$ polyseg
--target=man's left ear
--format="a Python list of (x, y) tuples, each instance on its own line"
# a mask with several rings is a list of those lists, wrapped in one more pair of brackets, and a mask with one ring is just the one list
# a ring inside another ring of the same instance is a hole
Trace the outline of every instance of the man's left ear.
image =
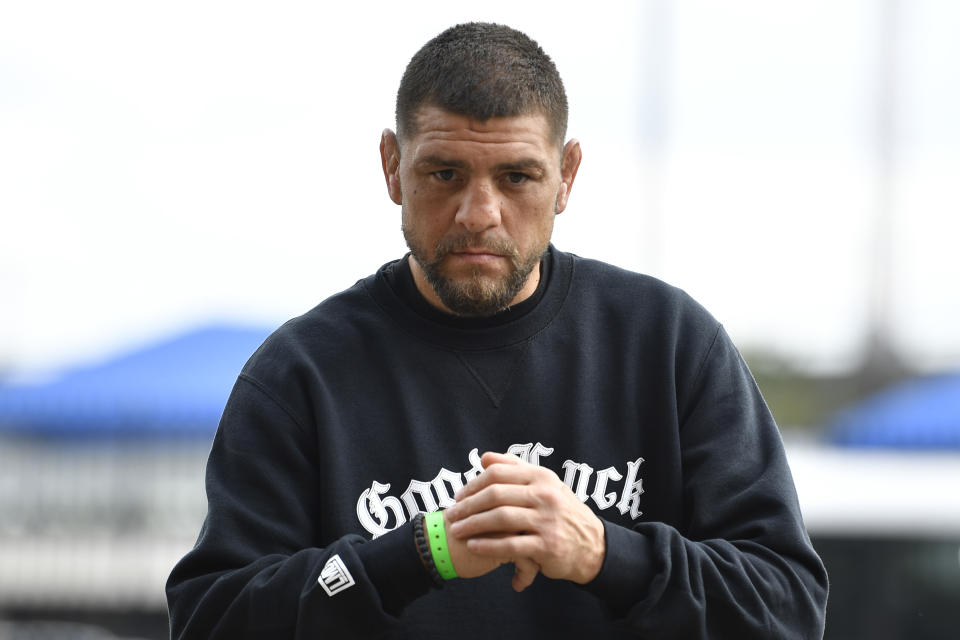
[(555, 212), (557, 214), (561, 213), (565, 210), (574, 181), (582, 158), (582, 154), (579, 141), (575, 139), (572, 139), (566, 143), (563, 151), (560, 170), (561, 178), (561, 183), (557, 194)]

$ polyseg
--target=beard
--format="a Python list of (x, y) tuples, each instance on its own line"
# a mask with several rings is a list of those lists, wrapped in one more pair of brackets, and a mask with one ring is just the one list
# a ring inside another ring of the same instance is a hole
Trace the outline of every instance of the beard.
[[(423, 271), (427, 280), (443, 304), (455, 314), (470, 317), (481, 317), (490, 316), (506, 309), (523, 288), (534, 268), (538, 266), (548, 246), (537, 247), (526, 255), (521, 255), (515, 246), (507, 240), (484, 239), (482, 234), (465, 233), (444, 238), (438, 242), (433, 252), (433, 259), (427, 259), (428, 254), (416, 234), (406, 224), (401, 227), (408, 247)], [(468, 275), (458, 278), (448, 276), (443, 267), (445, 257), (468, 247), (484, 249), (507, 258), (510, 266), (506, 274), (494, 276), (485, 274), (483, 268), (476, 265)]]

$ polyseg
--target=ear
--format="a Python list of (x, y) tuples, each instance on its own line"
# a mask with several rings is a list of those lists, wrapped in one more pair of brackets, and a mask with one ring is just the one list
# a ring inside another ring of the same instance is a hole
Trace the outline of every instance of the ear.
[(382, 166), (389, 196), (394, 203), (399, 205), (402, 204), (402, 193), (399, 173), (400, 157), (400, 153), (399, 144), (395, 133), (389, 129), (385, 129), (382, 133), (380, 147), (380, 151)]
[(565, 210), (574, 181), (582, 158), (582, 154), (579, 141), (572, 139), (566, 143), (563, 151), (560, 170), (561, 178), (561, 183), (557, 195), (555, 213), (557, 214), (561, 213)]

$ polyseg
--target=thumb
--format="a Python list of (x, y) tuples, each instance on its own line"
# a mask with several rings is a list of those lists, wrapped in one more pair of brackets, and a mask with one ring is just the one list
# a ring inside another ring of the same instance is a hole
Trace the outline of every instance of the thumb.
[(515, 571), (512, 581), (512, 587), (517, 592), (521, 592), (532, 584), (540, 570), (540, 566), (528, 557), (514, 561)]

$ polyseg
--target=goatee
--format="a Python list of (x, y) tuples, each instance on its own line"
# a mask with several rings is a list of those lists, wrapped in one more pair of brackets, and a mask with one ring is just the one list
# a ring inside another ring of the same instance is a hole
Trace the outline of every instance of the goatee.
[[(523, 288), (534, 268), (538, 266), (546, 246), (525, 256), (521, 256), (515, 246), (507, 241), (485, 238), (480, 234), (467, 233), (445, 238), (438, 243), (434, 250), (432, 260), (426, 260), (423, 248), (405, 225), (402, 229), (407, 244), (414, 258), (422, 269), (427, 280), (443, 304), (455, 314), (470, 317), (484, 317), (493, 315), (506, 309)], [(469, 248), (482, 249), (504, 257), (509, 261), (510, 267), (507, 273), (498, 277), (485, 275), (483, 268), (477, 267), (467, 276), (456, 279), (447, 276), (443, 269), (443, 261), (451, 254)]]

